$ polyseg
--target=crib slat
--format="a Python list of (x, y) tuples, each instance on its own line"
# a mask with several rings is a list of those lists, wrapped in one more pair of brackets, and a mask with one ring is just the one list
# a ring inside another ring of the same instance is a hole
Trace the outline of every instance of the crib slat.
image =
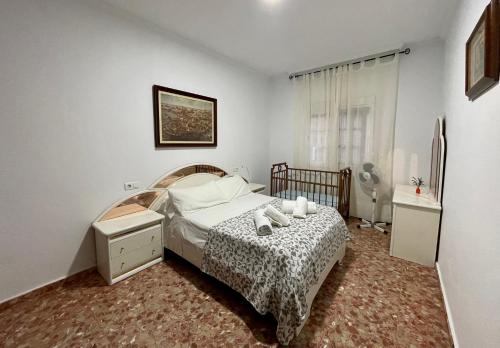
[(283, 188), (283, 172), (281, 172), (280, 179), (280, 198), (282, 198)]
[[(292, 191), (296, 191), (297, 187), (296, 188), (297, 182), (296, 184), (296, 179), (297, 173), (296, 175), (296, 170), (293, 171), (293, 176), (292, 181), (293, 179), (294, 190)], [(293, 199), (293, 195), (289, 198), (292, 199)]]
[(332, 194), (331, 206), (333, 207), (334, 205), (335, 189), (333, 187), (333, 175), (331, 175), (330, 178), (330, 183), (332, 186), (332, 190), (331, 194)]
[(328, 190), (327, 182), (328, 174), (326, 174), (325, 177), (325, 205), (329, 204), (328, 203), (328, 197), (327, 188)]
[(315, 186), (316, 178), (316, 171), (314, 171), (314, 179), (312, 187), (312, 200), (314, 203), (315, 199), (315, 192), (316, 184)]
[[(302, 194), (303, 184), (302, 182), (299, 182), (299, 188), (296, 195), (297, 197), (301, 195)], [(303, 174), (302, 169), (299, 173), (299, 180), (302, 181), (302, 176)]]
[[(306, 181), (311, 182), (311, 173), (312, 172), (308, 171), (306, 173)], [(308, 201), (309, 199), (309, 184), (306, 184), (306, 197)], [(309, 181), (307, 178), (309, 175)]]
[(288, 199), (290, 199), (291, 195), (292, 188), (290, 184), (290, 180), (292, 177), (292, 170), (289, 170), (288, 173), (288, 186), (289, 192)]

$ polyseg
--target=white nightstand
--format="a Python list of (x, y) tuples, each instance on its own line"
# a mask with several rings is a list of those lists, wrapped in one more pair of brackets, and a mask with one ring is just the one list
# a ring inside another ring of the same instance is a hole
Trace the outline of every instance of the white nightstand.
[(248, 184), (251, 191), (256, 193), (259, 192), (264, 191), (266, 189), (266, 185), (255, 183), (250, 183)]
[(163, 226), (164, 216), (152, 210), (147, 210), (135, 213), (104, 221), (94, 222), (93, 226), (95, 230), (97, 265), (98, 271), (106, 280), (111, 285), (132, 275), (163, 260)]

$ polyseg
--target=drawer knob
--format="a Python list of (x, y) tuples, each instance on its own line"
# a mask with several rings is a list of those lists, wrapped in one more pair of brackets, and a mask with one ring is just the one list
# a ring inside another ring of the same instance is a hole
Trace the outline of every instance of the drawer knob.
[(124, 250), (124, 247), (121, 247), (120, 252), (121, 254)]

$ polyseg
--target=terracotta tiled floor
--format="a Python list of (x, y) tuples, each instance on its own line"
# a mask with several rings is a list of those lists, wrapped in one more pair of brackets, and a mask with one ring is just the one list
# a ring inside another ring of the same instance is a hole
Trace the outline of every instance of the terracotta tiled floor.
[[(236, 293), (179, 259), (172, 258), (166, 262), (157, 265), (113, 286), (107, 286), (95, 271), (88, 271), (0, 306), (0, 347), (29, 346), (35, 347), (56, 346), (159, 346), (164, 347), (199, 346), (276, 346), (275, 332), (276, 324), (271, 316), (262, 317)], [(335, 266), (316, 297), (310, 318), (300, 335), (290, 345), (300, 347), (360, 347), (364, 346), (427, 347), (450, 347), (451, 343), (437, 275), (435, 270), (388, 256), (390, 236), (368, 230), (360, 231), (355, 229), (355, 222), (351, 221), (350, 226), (353, 237), (348, 246), (343, 266)]]

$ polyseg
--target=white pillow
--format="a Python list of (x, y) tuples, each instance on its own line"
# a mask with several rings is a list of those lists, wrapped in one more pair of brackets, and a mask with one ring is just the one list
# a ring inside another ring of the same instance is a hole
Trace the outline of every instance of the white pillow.
[(187, 188), (172, 188), (168, 189), (169, 195), (171, 202), (179, 213), (179, 214), (184, 215), (184, 213), (190, 212), (228, 202), (223, 193), (213, 180), (205, 184)]
[(234, 199), (251, 193), (248, 185), (245, 181), (241, 176), (236, 175), (229, 177), (225, 177), (217, 181), (216, 180), (216, 184), (220, 189), (223, 193), (226, 199), (230, 201)]

